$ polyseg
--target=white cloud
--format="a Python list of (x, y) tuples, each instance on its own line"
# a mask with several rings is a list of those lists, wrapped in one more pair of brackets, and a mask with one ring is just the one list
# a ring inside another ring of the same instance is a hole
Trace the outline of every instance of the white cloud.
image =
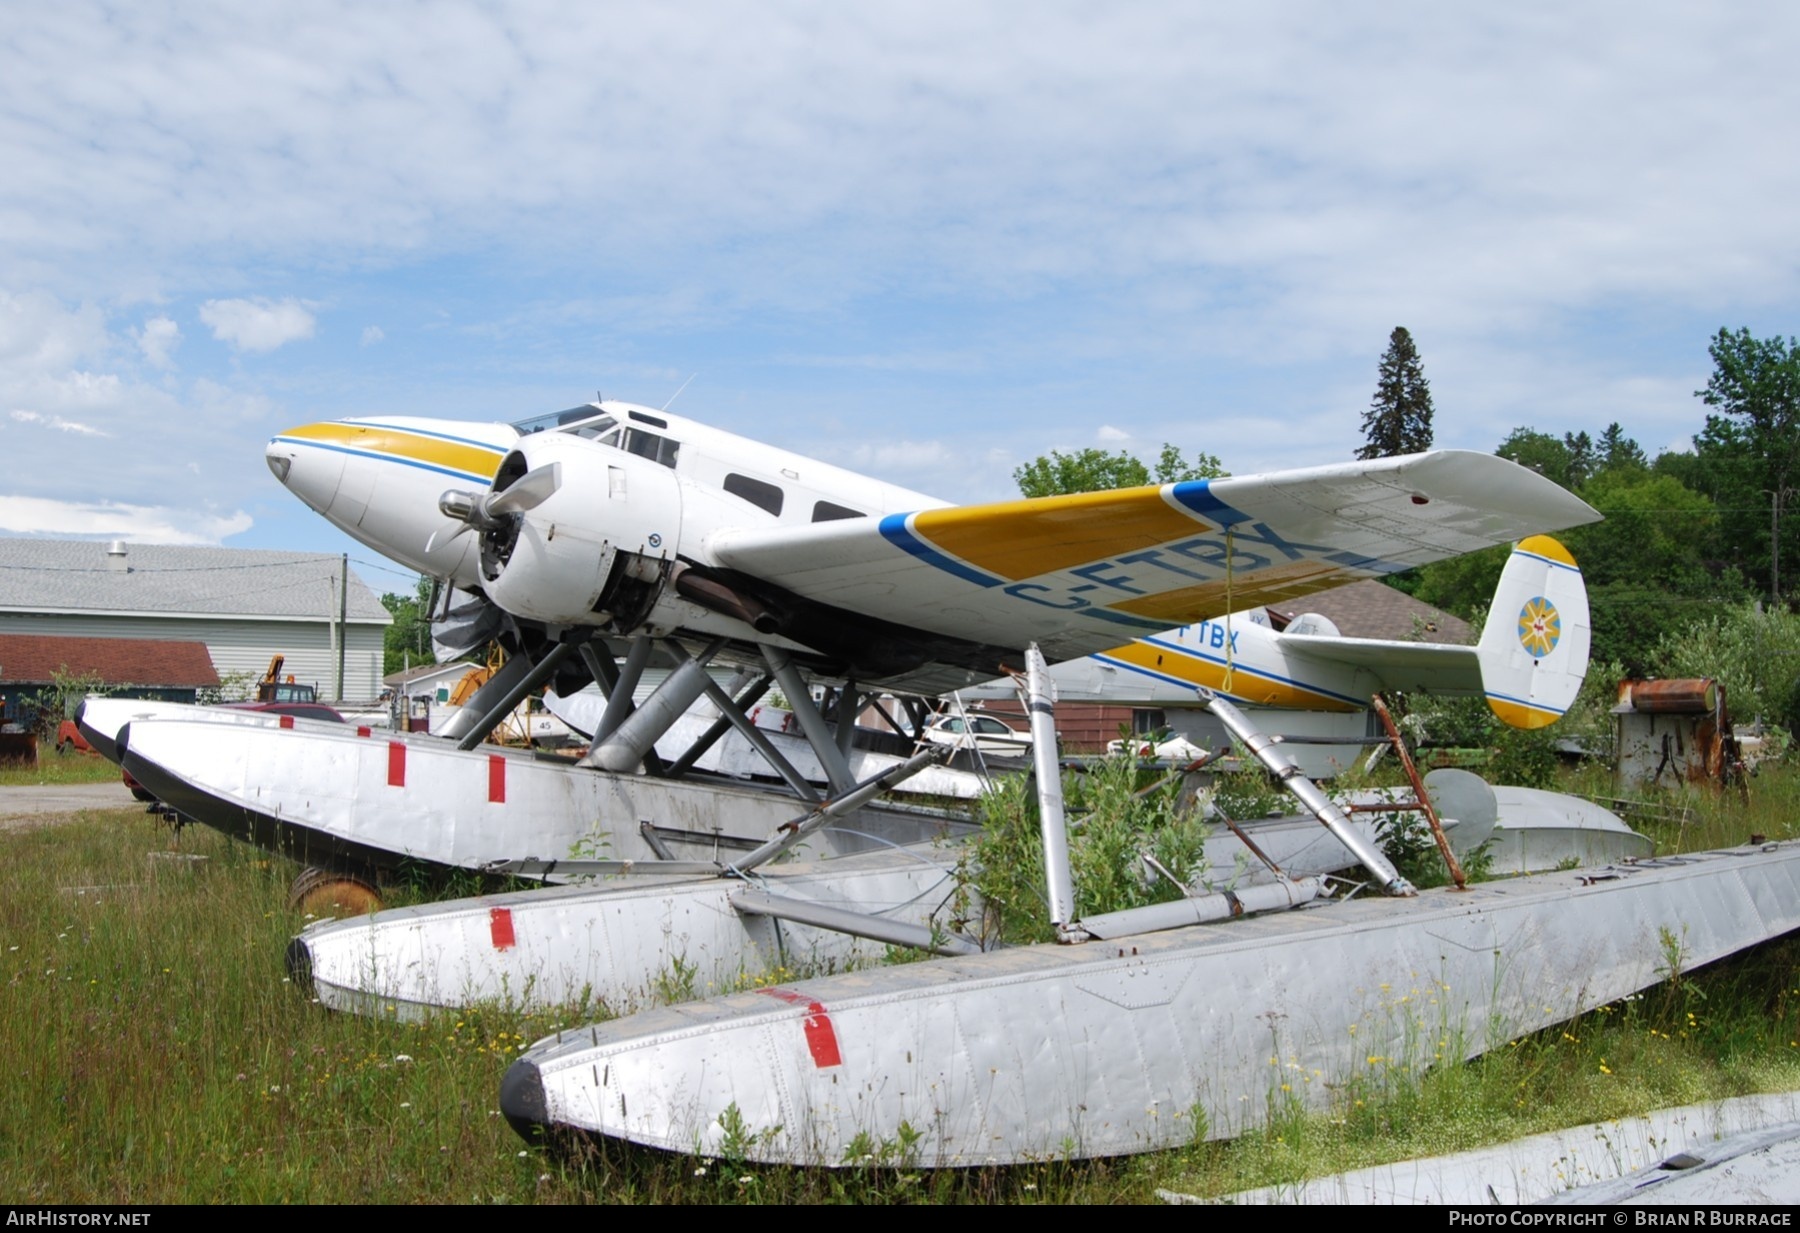
[(201, 305), (198, 314), (202, 322), (211, 327), (215, 338), (229, 343), (239, 351), (270, 352), (289, 342), (313, 337), (316, 321), (308, 303), (292, 298), (275, 301), (259, 297), (252, 299), (208, 300)]
[[(1786, 231), (1800, 164), (1766, 157), (1766, 135), (1742, 116), (1793, 114), (1800, 92), (1778, 49), (1793, 44), (1797, 15), (1772, 7), (1749, 23), (1724, 10), (1649, 3), (1622, 40), (1608, 11), (1525, 6), (1488, 16), (1330, 5), (1054, 8), (945, 2), (874, 11), (823, 4), (725, 7), (702, 22), (648, 5), (625, 15), (577, 6), (439, 5), (427, 34), (410, 11), (350, 4), (170, 13), (152, 7), (107, 21), (79, 4), (32, 9), (0, 57), (16, 103), (8, 188), (0, 200), (16, 241), (56, 254), (105, 253), (153, 264), (165, 253), (436, 253), (498, 241), (547, 259), (578, 252), (651, 272), (712, 249), (739, 294), (979, 287), (1011, 296), (1066, 279), (1160, 278), (1258, 302), (1258, 329), (1302, 306), (1341, 329), (1360, 312), (1422, 302), (1479, 316), (1574, 298), (1728, 285), (1765, 292), (1793, 284)], [(593, 71), (595, 63), (640, 65), (641, 72)]]
[[(185, 384), (169, 373), (148, 381), (137, 375), (151, 366), (137, 363), (147, 338), (152, 348), (171, 341), (155, 313), (147, 323), (108, 333), (103, 315), (87, 307), (67, 308), (52, 295), (0, 291), (0, 408), (5, 408), (5, 488), (11, 500), (62, 503), (85, 512), (84, 519), (120, 518), (119, 510), (139, 511), (164, 534), (219, 538), (235, 523), (178, 522), (172, 500), (235, 510), (266, 494), (269, 481), (260, 450), (274, 419), (274, 405), (266, 396), (239, 384), (202, 377)], [(194, 479), (193, 463), (204, 464), (204, 484)], [(103, 367), (108, 358), (124, 362), (117, 372)]]
[[(1770, 156), (1768, 117), (1800, 112), (1800, 77), (1787, 64), (1800, 12), (1766, 5), (1755, 15), (1654, 1), (1633, 10), (1628, 39), (1611, 11), (1531, 2), (1473, 15), (1427, 6), (977, 6), (930, 0), (892, 10), (792, 1), (709, 13), (444, 0), (426, 27), (406, 10), (343, 3), (182, 10), (73, 1), (22, 9), (0, 55), (9, 103), (0, 119), (0, 284), (54, 289), (0, 297), (0, 402), (119, 433), (182, 433), (158, 451), (203, 458), (220, 483), (256, 470), (250, 424), (270, 406), (198, 355), (105, 327), (127, 301), (191, 322), (193, 288), (274, 288), (350, 304), (366, 319), (445, 323), (430, 361), (277, 375), (308, 417), (403, 407), (477, 415), (606, 392), (660, 403), (695, 368), (705, 372), (680, 405), (698, 416), (713, 386), (761, 406), (738, 426), (756, 437), (800, 397), (826, 401), (855, 429), (822, 444), (842, 456), (880, 434), (940, 439), (944, 451), (868, 458), (927, 491), (984, 492), (1007, 483), (981, 450), (1005, 441), (1026, 458), (1126, 417), (1138, 439), (1211, 449), (1235, 470), (1347, 457), (1388, 330), (1405, 323), (1419, 335), (1439, 402), (1441, 440), (1492, 446), (1510, 425), (1553, 413), (1593, 432), (1615, 417), (1648, 443), (1693, 431), (1705, 349), (1695, 319), (1785, 333), (1800, 301), (1800, 260), (1791, 220), (1800, 160)], [(269, 351), (318, 328), (309, 300), (211, 300), (200, 320), (239, 352)], [(155, 502), (150, 453), (82, 465), (119, 498)], [(160, 355), (232, 388), (224, 398), (134, 379)]]
[(1132, 440), (1132, 434), (1111, 425), (1103, 424), (1096, 431), (1096, 439), (1103, 443), (1110, 444), (1127, 442)]
[(9, 414), (13, 420), (23, 423), (40, 424), (53, 429), (93, 437), (107, 437), (111, 434), (103, 430), (75, 421), (68, 420), (58, 414), (47, 418), (39, 413), (28, 410), (14, 410)]
[(364, 327), (361, 333), (361, 345), (365, 347), (381, 342), (385, 337), (385, 333), (379, 326), (369, 325)]
[(228, 536), (247, 531), (254, 520), (241, 510), (222, 516), (210, 511), (98, 501), (92, 502), (0, 495), (0, 529), (10, 533), (86, 537), (124, 537), (140, 543), (173, 544), (217, 544)]
[(109, 346), (102, 312), (86, 304), (70, 311), (55, 297), (43, 292), (12, 294), (0, 288), (0, 367), (13, 372), (59, 372), (103, 354)]
[(169, 317), (160, 315), (146, 320), (141, 329), (132, 329), (131, 334), (147, 361), (157, 368), (166, 369), (172, 366), (172, 353), (180, 344), (182, 337), (178, 324)]

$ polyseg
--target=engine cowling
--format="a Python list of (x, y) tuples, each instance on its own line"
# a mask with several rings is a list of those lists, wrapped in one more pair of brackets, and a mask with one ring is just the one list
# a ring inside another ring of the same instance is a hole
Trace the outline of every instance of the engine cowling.
[(619, 625), (622, 633), (652, 606), (667, 580), (679, 541), (682, 518), (682, 493), (675, 472), (657, 462), (569, 434), (545, 433), (527, 437), (503, 460), (492, 487), (496, 494), (541, 468), (558, 466), (561, 479), (553, 493), (523, 513), (510, 514), (482, 532), (482, 571), (488, 596), (510, 614), (560, 625)]

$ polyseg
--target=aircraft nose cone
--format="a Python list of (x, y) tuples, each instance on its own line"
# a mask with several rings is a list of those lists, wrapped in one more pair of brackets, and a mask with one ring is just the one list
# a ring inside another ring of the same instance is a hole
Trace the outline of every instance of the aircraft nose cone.
[(548, 1118), (541, 1073), (535, 1063), (521, 1059), (512, 1064), (503, 1077), (499, 1096), (502, 1113), (514, 1130), (529, 1142), (537, 1142), (547, 1128)]
[(332, 425), (319, 424), (302, 426), (278, 435), (271, 440), (265, 450), (265, 461), (276, 478), (314, 510), (324, 514), (330, 509), (344, 471), (345, 456), (316, 438), (327, 435)]
[(302, 938), (296, 937), (291, 940), (285, 954), (285, 962), (292, 983), (303, 992), (310, 995), (312, 991), (312, 981), (313, 967), (310, 949)]

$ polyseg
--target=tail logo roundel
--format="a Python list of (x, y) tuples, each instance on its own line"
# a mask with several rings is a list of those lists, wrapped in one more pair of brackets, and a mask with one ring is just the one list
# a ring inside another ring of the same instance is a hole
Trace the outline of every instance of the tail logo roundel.
[(1521, 645), (1536, 658), (1547, 656), (1559, 642), (1561, 635), (1561, 618), (1555, 606), (1546, 598), (1538, 596), (1526, 602), (1520, 611), (1518, 621), (1518, 632)]

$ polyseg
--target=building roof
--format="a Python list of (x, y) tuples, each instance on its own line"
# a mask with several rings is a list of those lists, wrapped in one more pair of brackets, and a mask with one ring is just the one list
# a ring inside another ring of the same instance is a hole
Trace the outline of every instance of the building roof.
[(1288, 621), (1305, 613), (1315, 613), (1331, 620), (1345, 637), (1472, 645), (1476, 640), (1476, 630), (1465, 621), (1376, 580), (1362, 580), (1291, 601), (1270, 612)]
[[(27, 538), (0, 538), (0, 611), (104, 613), (177, 617), (224, 617), (326, 622), (338, 617), (340, 557), (326, 554), (191, 546), (143, 545)], [(354, 624), (391, 624), (388, 611), (352, 571), (348, 577), (347, 618)]]
[(382, 679), (384, 686), (397, 687), (439, 677), (459, 677), (471, 669), (481, 667), (480, 663), (468, 660), (461, 660), (445, 663), (431, 663), (415, 665), (409, 669), (386, 674)]
[(0, 634), (0, 685), (42, 685), (52, 683), (57, 675), (96, 674), (104, 686), (142, 686), (197, 687), (217, 686), (221, 683), (204, 642), (149, 639)]

